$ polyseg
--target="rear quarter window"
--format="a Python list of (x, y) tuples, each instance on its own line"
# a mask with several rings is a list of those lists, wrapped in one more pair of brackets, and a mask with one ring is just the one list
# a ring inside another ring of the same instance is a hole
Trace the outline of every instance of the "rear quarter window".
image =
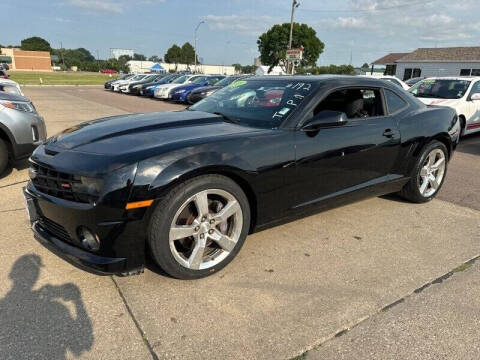
[(408, 104), (399, 96), (392, 91), (385, 89), (385, 99), (386, 101), (389, 114), (392, 114), (397, 112), (401, 110), (407, 106)]

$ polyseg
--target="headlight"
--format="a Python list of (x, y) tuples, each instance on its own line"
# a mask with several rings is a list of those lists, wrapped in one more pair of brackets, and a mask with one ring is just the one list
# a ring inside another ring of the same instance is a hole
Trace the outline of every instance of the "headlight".
[[(72, 182), (72, 188), (73, 192), (80, 193), (93, 196), (99, 196), (102, 190), (104, 181), (101, 179), (86, 177), (82, 176), (80, 177), (75, 177), (76, 182)], [(80, 180), (80, 182), (77, 181)]]
[(183, 90), (179, 90), (174, 93), (179, 94), (186, 92), (185, 91), (187, 90), (181, 89)]
[(4, 107), (20, 111), (32, 113), (36, 113), (35, 107), (34, 107), (32, 103), (11, 101), (1, 100), (0, 101), (0, 105)]
[(147, 86), (145, 90), (149, 90), (153, 88), (155, 86), (148, 86), (148, 88)]
[(208, 96), (215, 92), (217, 90), (211, 90), (204, 93), (207, 97)]

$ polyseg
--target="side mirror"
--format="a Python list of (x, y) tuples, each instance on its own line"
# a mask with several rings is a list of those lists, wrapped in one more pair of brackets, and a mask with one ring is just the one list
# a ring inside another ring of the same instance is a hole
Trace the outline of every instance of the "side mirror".
[(480, 99), (480, 93), (475, 93), (471, 96), (471, 100), (474, 101), (479, 101)]
[(320, 112), (310, 119), (304, 123), (302, 127), (302, 131), (318, 131), (319, 129), (326, 128), (337, 127), (346, 125), (348, 123), (348, 119), (345, 113), (341, 112), (333, 111), (329, 110), (325, 110)]

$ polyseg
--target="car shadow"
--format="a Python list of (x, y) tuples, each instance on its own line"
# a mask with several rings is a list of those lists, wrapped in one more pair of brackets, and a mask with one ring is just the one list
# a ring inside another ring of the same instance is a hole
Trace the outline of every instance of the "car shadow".
[(2, 173), (0, 173), (0, 179), (6, 178), (8, 176), (12, 173), (13, 169), (15, 169), (19, 171), (23, 170), (29, 167), (29, 164), (28, 159), (24, 159), (9, 164), (9, 165), (6, 170)]
[(480, 155), (480, 133), (475, 133), (473, 134), (462, 136), (459, 143), (457, 147), (457, 151), (463, 153), (467, 153), (473, 155)]
[[(94, 339), (92, 324), (83, 302), (79, 288), (72, 283), (57, 285), (46, 284), (39, 288), (35, 289), (35, 285), (39, 277), (42, 265), (41, 257), (34, 254), (27, 254), (16, 260), (9, 274), (12, 284), (10, 291), (0, 300), (0, 359), (47, 359), (58, 360), (65, 359), (68, 351), (76, 357), (91, 349)], [(73, 314), (69, 309), (74, 309)]]

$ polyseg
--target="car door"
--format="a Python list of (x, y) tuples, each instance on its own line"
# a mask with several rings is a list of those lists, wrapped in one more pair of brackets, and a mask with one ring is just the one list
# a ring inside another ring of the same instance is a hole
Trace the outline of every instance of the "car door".
[(477, 130), (480, 129), (480, 100), (472, 100), (472, 95), (476, 93), (480, 93), (480, 81), (476, 81), (472, 86), (467, 98), (467, 110), (465, 115), (466, 117), (466, 127), (467, 131)]
[[(301, 130), (296, 131), (296, 173), (298, 193), (296, 207), (318, 202), (341, 194), (387, 181), (400, 151), (400, 135), (395, 117), (387, 115), (383, 92), (381, 88), (342, 88), (331, 93), (315, 107), (312, 116), (321, 111), (340, 111), (345, 113), (348, 119), (344, 124), (320, 129), (317, 133), (306, 132)], [(357, 111), (351, 106), (354, 101), (357, 105)]]

